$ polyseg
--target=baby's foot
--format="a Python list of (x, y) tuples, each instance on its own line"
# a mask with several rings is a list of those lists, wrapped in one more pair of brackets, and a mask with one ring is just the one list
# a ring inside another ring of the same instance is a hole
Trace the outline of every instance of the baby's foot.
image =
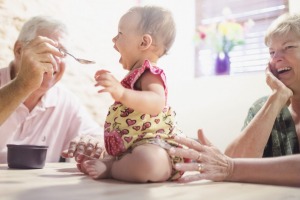
[(88, 160), (84, 162), (84, 165), (87, 172), (89, 176), (90, 176), (94, 179), (103, 179), (110, 178), (111, 176), (111, 167), (114, 161), (113, 159), (97, 159), (93, 160)]

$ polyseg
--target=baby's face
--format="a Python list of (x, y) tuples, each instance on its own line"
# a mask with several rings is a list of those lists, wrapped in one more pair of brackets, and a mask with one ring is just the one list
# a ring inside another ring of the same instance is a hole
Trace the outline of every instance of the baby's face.
[(114, 48), (119, 52), (121, 56), (119, 61), (123, 66), (123, 68), (127, 70), (131, 70), (133, 68), (138, 64), (140, 64), (140, 55), (141, 53), (140, 46), (142, 42), (143, 36), (139, 29), (140, 16), (138, 13), (130, 12), (132, 13), (127, 13), (120, 19), (118, 29), (118, 33), (112, 40), (114, 43)]

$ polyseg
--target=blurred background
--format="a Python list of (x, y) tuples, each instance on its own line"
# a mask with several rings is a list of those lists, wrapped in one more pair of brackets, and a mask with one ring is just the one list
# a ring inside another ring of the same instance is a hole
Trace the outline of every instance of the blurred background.
[[(270, 0), (250, 1), (246, 2), (242, 0), (219, 0), (217, 4), (209, 0), (84, 0), (25, 0), (0, 0), (0, 19), (1, 23), (0, 32), (0, 67), (7, 67), (13, 56), (13, 46), (21, 27), (26, 20), (36, 15), (50, 15), (60, 19), (66, 23), (69, 28), (71, 40), (70, 52), (79, 57), (92, 59), (98, 62), (94, 65), (86, 66), (78, 64), (70, 58), (68, 67), (62, 83), (74, 92), (99, 124), (103, 125), (108, 108), (113, 101), (108, 94), (98, 94), (94, 86), (93, 75), (97, 69), (108, 69), (121, 80), (126, 73), (118, 62), (119, 54), (113, 48), (112, 38), (117, 34), (117, 30), (119, 18), (131, 7), (135, 5), (157, 5), (165, 7), (172, 11), (177, 27), (177, 35), (176, 40), (168, 55), (162, 58), (158, 65), (165, 70), (169, 87), (169, 103), (177, 112), (178, 124), (185, 134), (191, 137), (196, 137), (197, 128), (202, 128), (210, 140), (223, 151), (230, 141), (239, 134), (250, 105), (258, 98), (271, 92), (265, 83), (264, 69), (268, 60), (268, 52), (263, 42), (263, 34), (270, 22), (282, 13), (289, 12), (300, 12), (300, 2), (296, 0)], [(228, 52), (229, 66), (219, 68), (215, 65), (216, 55), (223, 55)], [(222, 41), (215, 38), (220, 24), (225, 24), (223, 31), (236, 31), (226, 35), (222, 35)], [(227, 51), (219, 47), (224, 44), (225, 39), (233, 44), (233, 48)], [(222, 43), (214, 44), (210, 41), (218, 41)], [(234, 40), (238, 38), (238, 43)]]

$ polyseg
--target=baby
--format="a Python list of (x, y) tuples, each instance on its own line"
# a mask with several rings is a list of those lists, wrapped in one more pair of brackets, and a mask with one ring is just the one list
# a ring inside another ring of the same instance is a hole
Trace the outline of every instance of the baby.
[(172, 45), (176, 36), (175, 24), (171, 13), (167, 10), (163, 8), (154, 6), (146, 6), (142, 7), (133, 7), (120, 18), (118, 29), (118, 33), (113, 39), (115, 49), (119, 52), (121, 56), (119, 61), (122, 65), (124, 69), (130, 71), (120, 83), (108, 70), (100, 70), (95, 73), (96, 86), (104, 87), (99, 92), (109, 92), (115, 101), (109, 110), (104, 126), (105, 132), (104, 134), (106, 151), (111, 157), (110, 159), (94, 160), (85, 161), (84, 165), (88, 174), (95, 179), (111, 178), (131, 182), (160, 182), (170, 180), (175, 180), (182, 176), (182, 172), (176, 171), (173, 167), (175, 163), (182, 162), (186, 162), (180, 157), (170, 157), (166, 151), (170, 146), (182, 147), (173, 140), (175, 135), (182, 133), (177, 129), (175, 119), (175, 113), (167, 103), (167, 98), (168, 92), (166, 82), (166, 77), (164, 71), (157, 66), (158, 59), (166, 54)]

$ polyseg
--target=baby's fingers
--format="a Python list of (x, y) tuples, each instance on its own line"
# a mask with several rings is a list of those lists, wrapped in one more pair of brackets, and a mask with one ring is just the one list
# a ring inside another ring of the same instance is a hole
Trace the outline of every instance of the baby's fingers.
[(102, 69), (102, 70), (97, 71), (94, 76), (95, 80), (97, 80), (101, 75), (106, 73), (110, 73), (110, 71)]
[(186, 183), (189, 182), (201, 180), (205, 179), (203, 174), (199, 174), (201, 173), (197, 174), (191, 175), (186, 175), (182, 177), (179, 179), (178, 178), (178, 182)]

